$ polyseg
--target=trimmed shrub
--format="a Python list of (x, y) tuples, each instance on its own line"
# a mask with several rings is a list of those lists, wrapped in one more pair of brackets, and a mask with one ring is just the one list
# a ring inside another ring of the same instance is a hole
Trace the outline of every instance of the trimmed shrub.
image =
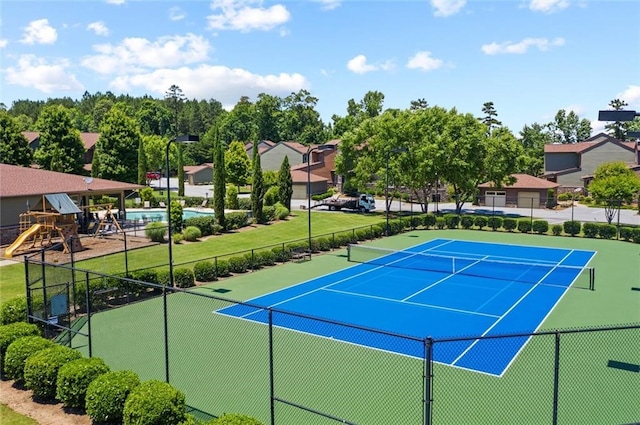
[(56, 388), (56, 398), (63, 403), (64, 407), (85, 409), (85, 398), (88, 387), (94, 379), (103, 374), (109, 372), (109, 368), (101, 358), (93, 357), (95, 358), (82, 358), (68, 362), (59, 369)]
[(456, 214), (445, 214), (444, 217), (445, 223), (447, 228), (451, 229), (458, 228), (458, 226), (460, 222), (460, 218), (461, 217)]
[(598, 234), (598, 224), (596, 223), (587, 222), (582, 226), (582, 230), (585, 237), (590, 238), (596, 238)]
[(232, 273), (245, 273), (247, 270), (249, 265), (245, 257), (241, 256), (236, 256), (228, 258), (229, 271)]
[(638, 228), (634, 228), (632, 234), (632, 239), (634, 243), (640, 243), (640, 227), (636, 227)]
[(131, 273), (131, 277), (132, 279), (144, 282), (158, 284), (158, 272), (155, 270), (139, 270)]
[(248, 197), (241, 197), (243, 198), (238, 198), (238, 209), (241, 210), (251, 210), (252, 205), (251, 204), (251, 199)]
[(238, 414), (224, 414), (211, 422), (211, 425), (263, 425), (263, 423), (252, 417), (244, 415)]
[(460, 219), (460, 223), (463, 229), (467, 229), (465, 230), (471, 229), (474, 224), (474, 217), (470, 215), (463, 215)]
[(167, 231), (167, 227), (166, 224), (159, 222), (151, 222), (146, 225), (145, 230), (145, 234), (151, 241), (156, 242), (161, 242), (159, 243), (165, 242), (165, 235)]
[(140, 380), (137, 374), (132, 371), (125, 370), (123, 371), (109, 372), (99, 376), (93, 381), (89, 385), (86, 392), (86, 413), (91, 418), (94, 423), (122, 423), (122, 419), (125, 402), (130, 392), (140, 384)]
[(238, 192), (239, 194), (238, 187), (233, 184), (229, 184), (226, 188), (225, 193), (225, 208), (235, 210), (239, 209)]
[(378, 225), (372, 225), (371, 228), (372, 234), (372, 238), (381, 238), (384, 233), (384, 228)]
[(474, 217), (474, 224), (481, 230), (488, 225), (488, 221), (487, 217), (481, 215)]
[(193, 270), (185, 267), (183, 267), (174, 269), (174, 285), (179, 288), (187, 288), (195, 286), (195, 280)]
[(256, 270), (262, 268), (263, 265), (261, 259), (260, 255), (256, 252), (249, 252), (243, 255), (247, 263), (247, 269), (250, 270)]
[(218, 261), (214, 264), (216, 265), (216, 269), (217, 277), (227, 277), (231, 275), (229, 263), (227, 260), (216, 260)]
[(216, 280), (216, 269), (215, 264), (211, 261), (202, 261), (195, 264), (193, 269), (195, 280), (202, 282), (211, 282)]
[(582, 225), (582, 223), (578, 221), (567, 221), (563, 223), (563, 229), (565, 233), (574, 236), (580, 233)]
[(183, 232), (184, 239), (190, 242), (194, 242), (198, 240), (202, 235), (201, 231), (198, 227), (192, 226), (187, 226)]
[(563, 230), (563, 226), (559, 224), (555, 224), (551, 227), (552, 233), (555, 236), (559, 236), (561, 235)]
[(50, 400), (54, 399), (56, 395), (58, 373), (60, 368), (71, 361), (82, 357), (81, 353), (65, 346), (55, 345), (55, 346), (41, 350), (31, 356), (26, 360), (24, 368), (24, 378), (25, 386), (33, 392), (34, 397)]
[(503, 225), (504, 229), (510, 232), (511, 232), (517, 228), (518, 223), (516, 219), (508, 217), (503, 218)]
[(25, 296), (21, 296), (6, 301), (1, 304), (0, 309), (0, 325), (5, 325), (17, 322), (26, 322), (27, 318), (27, 301)]
[(436, 215), (429, 213), (423, 217), (423, 224), (427, 229), (436, 225)]
[(38, 328), (35, 324), (31, 324), (24, 322), (16, 322), (9, 324), (0, 326), (0, 374), (4, 369), (4, 359), (7, 348), (11, 343), (24, 336), (37, 336), (41, 334)]
[(270, 206), (264, 206), (263, 209), (262, 214), (261, 223), (268, 223), (274, 221), (276, 217), (276, 207), (272, 205), (268, 205)]
[(518, 220), (518, 222), (517, 226), (519, 231), (523, 233), (529, 233), (532, 229), (532, 225), (530, 220), (528, 219), (521, 219), (523, 220)]
[(632, 238), (633, 232), (633, 228), (631, 227), (621, 227), (620, 230), (620, 238), (625, 239), (623, 240), (630, 241)]
[(202, 236), (207, 236), (215, 234), (213, 229), (215, 224), (215, 217), (211, 215), (212, 216), (200, 216), (190, 217), (186, 219), (184, 223), (187, 228), (193, 227), (197, 227), (200, 231)]
[(271, 266), (275, 265), (276, 261), (276, 257), (274, 253), (273, 252), (268, 250), (264, 250), (264, 251), (257, 252), (255, 255), (259, 257), (260, 261), (263, 266)]
[(318, 248), (321, 251), (330, 251), (332, 247), (331, 241), (329, 238), (325, 237), (317, 238)]
[(218, 224), (214, 224), (213, 226), (212, 224), (212, 234), (214, 235), (218, 235), (222, 233), (224, 229), (223, 228), (222, 226)]
[(487, 218), (487, 223), (490, 228), (495, 231), (503, 226), (503, 218), (499, 216), (491, 216)]
[(532, 230), (537, 233), (540, 234), (545, 234), (547, 233), (549, 229), (549, 225), (548, 221), (544, 220), (534, 220), (533, 222), (533, 226)]
[(283, 263), (289, 261), (290, 257), (290, 252), (288, 249), (281, 247), (274, 247), (272, 250), (273, 254), (274, 252), (275, 259), (278, 263), (279, 262)]
[(275, 204), (275, 219), (278, 220), (284, 220), (289, 216), (290, 212), (286, 207), (279, 202)]
[[(167, 269), (162, 269), (157, 271), (157, 276), (158, 284), (161, 285), (166, 286), (170, 286), (171, 283), (170, 278), (170, 271)], [(175, 279), (175, 274), (174, 277)]]
[(232, 212), (225, 215), (225, 230), (233, 230), (241, 228), (247, 226), (249, 222), (248, 214), (245, 212), (239, 211), (241, 212)]
[(175, 244), (179, 244), (183, 241), (184, 237), (182, 233), (174, 233), (172, 237), (173, 243)]
[(19, 338), (11, 343), (6, 350), (4, 361), (4, 376), (9, 379), (12, 379), (18, 383), (24, 382), (24, 366), (27, 359), (32, 355), (43, 349), (51, 347), (55, 345), (52, 341), (40, 336), (27, 336)]
[(264, 198), (263, 198), (265, 207), (266, 206), (272, 206), (276, 204), (279, 200), (278, 198), (279, 196), (279, 191), (277, 186), (271, 186), (264, 194)]
[(446, 225), (445, 220), (445, 218), (439, 216), (435, 218), (435, 227), (438, 229), (444, 229), (445, 225)]
[(155, 380), (143, 382), (132, 390), (125, 401), (123, 413), (123, 425), (175, 425), (186, 419), (185, 406), (185, 394), (167, 383)]
[(598, 236), (604, 239), (613, 239), (616, 235), (616, 226), (610, 224), (602, 223), (597, 228), (598, 232)]

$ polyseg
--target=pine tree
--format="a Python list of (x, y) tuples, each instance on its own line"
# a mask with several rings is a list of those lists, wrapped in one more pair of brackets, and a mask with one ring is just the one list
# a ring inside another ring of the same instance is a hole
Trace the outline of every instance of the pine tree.
[(253, 165), (252, 188), (251, 194), (252, 212), (255, 221), (259, 223), (263, 222), (263, 211), (264, 183), (261, 167), (260, 156), (258, 152), (258, 143), (253, 143), (252, 157)]
[(225, 167), (224, 148), (219, 135), (217, 127), (216, 128), (214, 142), (214, 211), (217, 222), (221, 227), (223, 229), (225, 229), (226, 222), (224, 213), (225, 203)]
[(278, 197), (280, 201), (287, 209), (291, 210), (291, 200), (293, 193), (293, 185), (289, 162), (287, 156), (285, 156), (282, 162), (278, 176)]

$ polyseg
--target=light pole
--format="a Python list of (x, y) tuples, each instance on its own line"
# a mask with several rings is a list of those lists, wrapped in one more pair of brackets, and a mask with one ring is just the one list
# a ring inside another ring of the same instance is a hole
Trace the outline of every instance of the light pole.
[(309, 147), (306, 154), (307, 158), (307, 201), (308, 223), (308, 244), (309, 258), (311, 259), (312, 248), (311, 225), (311, 186), (310, 175), (311, 153), (314, 151), (320, 152), (323, 151), (332, 150), (336, 147), (333, 145), (322, 144), (314, 147), (310, 146)]
[(170, 173), (169, 150), (172, 142), (181, 143), (191, 143), (199, 141), (199, 137), (194, 135), (181, 135), (169, 140), (166, 146), (166, 171), (167, 193), (167, 220), (169, 256), (169, 263), (170, 285), (172, 288), (174, 285), (173, 265), (172, 250), (172, 240), (171, 217), (171, 208), (170, 185)]
[(386, 229), (386, 236), (389, 236), (389, 196), (388, 192), (389, 184), (389, 165), (390, 155), (393, 153), (398, 153), (407, 152), (407, 148), (394, 148), (386, 152), (386, 159), (385, 182), (385, 207)]

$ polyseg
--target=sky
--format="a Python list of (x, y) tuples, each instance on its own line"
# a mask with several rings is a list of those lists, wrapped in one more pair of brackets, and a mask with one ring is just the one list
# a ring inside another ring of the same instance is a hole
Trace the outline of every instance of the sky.
[(369, 90), (384, 93), (384, 108), (409, 108), (411, 100), (424, 99), (430, 104), (481, 117), (483, 103), (493, 102), (499, 120), (517, 135), (525, 125), (550, 123), (559, 109), (571, 110), (592, 122), (595, 135), (605, 124), (597, 120), (598, 110), (607, 109), (610, 101), (618, 98), (630, 104), (625, 108), (640, 111), (640, 1), (628, 0), (417, 0), (395, 1), (365, 0), (308, 0), (286, 1), (241, 0), (77, 0), (71, 1), (1, 0), (0, 7), (0, 101), (8, 107), (17, 99), (42, 100), (58, 97), (80, 99), (85, 91), (163, 98), (170, 85), (178, 85), (188, 99), (217, 99), (229, 110), (244, 95), (255, 101), (260, 92), (284, 97), (305, 88), (318, 100), (316, 109), (327, 124), (334, 114), (344, 117), (349, 99), (359, 102)]

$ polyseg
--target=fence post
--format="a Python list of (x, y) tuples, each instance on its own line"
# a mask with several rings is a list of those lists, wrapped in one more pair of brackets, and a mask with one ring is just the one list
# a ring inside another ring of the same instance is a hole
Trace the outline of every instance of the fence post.
[(169, 354), (168, 339), (169, 341), (168, 332), (167, 295), (167, 286), (163, 284), (163, 305), (164, 327), (165, 363), (165, 379), (166, 383), (169, 383)]
[(274, 370), (273, 347), (273, 311), (270, 307), (268, 310), (268, 318), (269, 358), (269, 366), (270, 388), (270, 421), (271, 425), (275, 425), (275, 404), (274, 381)]
[(558, 425), (558, 406), (559, 384), (559, 368), (560, 346), (560, 332), (556, 330), (555, 337), (555, 343), (554, 366), (554, 376), (553, 399), (553, 417), (552, 421), (553, 425)]
[(30, 289), (29, 261), (29, 257), (25, 255), (24, 258), (25, 276), (25, 280), (27, 307), (27, 318), (28, 323), (33, 323), (31, 317), (33, 314), (32, 305), (32, 301)]
[(88, 341), (88, 345), (89, 357), (92, 358), (92, 344), (91, 321), (91, 301), (89, 279), (89, 273), (87, 270), (85, 273), (85, 297), (87, 320)]
[(533, 213), (534, 205), (534, 199), (532, 196), (531, 200), (531, 204), (530, 219), (530, 233), (533, 234), (533, 221), (534, 211)]
[(425, 348), (424, 371), (424, 392), (423, 396), (424, 412), (424, 425), (431, 425), (432, 421), (432, 388), (433, 384), (432, 358), (433, 340), (430, 336), (425, 339)]

